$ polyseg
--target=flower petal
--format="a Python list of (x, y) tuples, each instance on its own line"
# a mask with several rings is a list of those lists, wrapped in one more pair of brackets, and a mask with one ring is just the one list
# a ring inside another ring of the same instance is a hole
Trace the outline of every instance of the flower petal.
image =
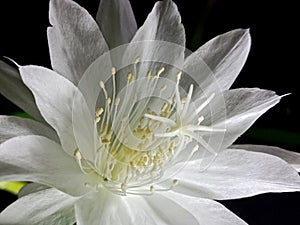
[(48, 127), (43, 124), (38, 122), (31, 119), (26, 119), (18, 117), (12, 116), (1, 116), (0, 114), (0, 144), (5, 141), (9, 139), (17, 136), (32, 135), (37, 135), (44, 136), (58, 143), (60, 143), (59, 139), (57, 135), (54, 130), (49, 127)]
[(215, 201), (208, 199), (201, 198), (188, 196), (173, 192), (165, 192), (163, 195), (183, 208), (187, 210), (195, 216), (200, 224), (219, 225), (233, 225), (231, 224), (240, 225), (246, 225), (247, 223), (230, 211), (221, 204)]
[(233, 145), (229, 148), (248, 150), (249, 151), (266, 153), (272, 155), (276, 156), (282, 159), (287, 162), (295, 169), (299, 172), (300, 172), (300, 153), (286, 150), (278, 147), (261, 145), (248, 145), (242, 144), (244, 145)]
[[(234, 89), (225, 91), (224, 93), (217, 96), (215, 98), (208, 107), (203, 110), (203, 114), (204, 118), (210, 118), (210, 122), (205, 122), (212, 126), (218, 128), (226, 128), (225, 136), (224, 137), (221, 148), (225, 149), (229, 146), (242, 134), (264, 113), (269, 109), (278, 103), (281, 97), (277, 95), (272, 91), (265, 90), (254, 88), (243, 88), (239, 89)], [(214, 142), (214, 137), (219, 138), (218, 135), (211, 134), (211, 141)], [(225, 108), (220, 106), (224, 105), (225, 100)], [(196, 103), (196, 105), (201, 103)]]
[(6, 208), (0, 215), (0, 224), (30, 224), (35, 225), (58, 224), (74, 224), (75, 222), (74, 208), (72, 205), (77, 199), (63, 193), (55, 189), (51, 188), (46, 190), (40, 191), (36, 193), (30, 194), (19, 199)]
[(6, 97), (8, 99), (21, 108), (36, 119), (40, 121), (44, 121), (35, 103), (34, 98), (32, 94), (29, 89), (25, 86), (21, 79), (19, 72), (14, 68), (10, 66), (4, 62), (0, 60), (0, 93)]
[[(18, 181), (30, 181), (39, 183), (56, 188), (62, 191), (75, 196), (85, 194), (88, 190), (83, 183), (88, 182), (93, 184), (92, 178), (82, 173), (75, 160), (63, 152), (60, 146), (56, 143), (44, 137), (38, 136), (20, 136), (8, 140), (0, 145), (0, 180), (7, 181), (15, 180)], [(65, 181), (67, 177), (68, 182)]]
[(68, 80), (54, 72), (48, 69), (42, 67), (34, 66), (25, 66), (20, 68), (21, 75), (24, 82), (30, 89), (34, 95), (37, 105), (43, 116), (48, 123), (55, 129), (59, 136), (64, 150), (72, 156), (77, 147), (73, 132), (72, 121), (72, 116), (73, 96), (79, 92), (77, 88)]
[(75, 1), (67, 0), (50, 0), (50, 7), (49, 18), (52, 25), (48, 30), (48, 40), (49, 44), (51, 61), (53, 69), (64, 76), (75, 84), (77, 84), (84, 72), (91, 63), (102, 54), (108, 50), (106, 43), (97, 24), (85, 9), (79, 6)]
[[(190, 76), (201, 86), (202, 91), (209, 95), (219, 89), (222, 91), (229, 89), (241, 70), (247, 58), (250, 48), (251, 41), (249, 31), (248, 29), (237, 29), (218, 36), (214, 38), (202, 46), (195, 52), (186, 58), (184, 66), (184, 71), (187, 71)], [(205, 68), (204, 63), (206, 64), (209, 69)]]
[(169, 0), (161, 1), (156, 3), (152, 11), (151, 11), (142, 27), (140, 27), (133, 39), (132, 42), (150, 40), (157, 40), (175, 43), (182, 46), (185, 46), (185, 33), (184, 28), (181, 22), (181, 18), (176, 4)]
[(300, 191), (300, 178), (297, 172), (284, 161), (279, 158), (267, 154), (240, 150), (227, 149), (221, 152), (215, 160), (207, 170), (201, 172), (199, 169), (201, 160), (197, 160), (188, 162), (185, 167), (176, 177), (179, 181), (178, 185), (174, 187), (174, 191), (188, 195), (208, 198), (220, 200), (233, 199), (252, 196), (255, 195), (268, 192), (285, 192)]
[(125, 204), (124, 206), (123, 198), (117, 195), (115, 195), (108, 191), (102, 189), (97, 192), (91, 193), (78, 201), (75, 205), (76, 221), (78, 225), (87, 225), (85, 224), (94, 225), (99, 225), (97, 224), (106, 225), (117, 224), (124, 225), (131, 224), (128, 219), (127, 212), (127, 208)]
[(111, 1), (101, 0), (100, 3), (96, 18), (98, 24), (110, 48), (111, 49), (123, 44), (129, 43), (135, 33), (137, 29), (137, 25), (129, 0), (109, 0)]
[(41, 191), (47, 189), (51, 188), (48, 186), (36, 183), (29, 183), (27, 184), (23, 187), (22, 188), (19, 192), (18, 194), (18, 198), (20, 198), (33, 193)]

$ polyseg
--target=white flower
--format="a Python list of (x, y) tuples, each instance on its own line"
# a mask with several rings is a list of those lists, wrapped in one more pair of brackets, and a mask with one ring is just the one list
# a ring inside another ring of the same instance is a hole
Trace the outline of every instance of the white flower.
[(185, 51), (185, 34), (177, 8), (173, 2), (167, 0), (156, 4), (142, 27), (138, 30), (129, 2), (125, 0), (102, 0), (96, 21), (82, 8), (71, 0), (50, 0), (50, 21), (52, 26), (47, 30), (53, 71), (42, 67), (34, 66), (20, 66), (18, 71), (0, 61), (0, 92), (37, 120), (24, 119), (10, 116), (0, 116), (0, 180), (15, 180), (36, 182), (26, 186), (20, 193), (22, 197), (5, 209), (0, 215), (1, 224), (139, 224), (246, 224), (215, 200), (235, 199), (267, 192), (300, 191), (300, 180), (296, 170), (280, 158), (259, 152), (265, 152), (277, 155), (299, 169), (299, 155), (278, 148), (262, 146), (232, 146), (233, 142), (252, 125), (255, 120), (281, 99), (274, 92), (255, 88), (229, 89), (243, 66), (250, 48), (249, 30), (238, 29), (216, 37), (188, 56)]

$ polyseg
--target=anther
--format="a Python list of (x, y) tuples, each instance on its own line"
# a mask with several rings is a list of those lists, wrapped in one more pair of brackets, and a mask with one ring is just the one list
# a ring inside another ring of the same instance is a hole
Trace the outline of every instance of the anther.
[(161, 76), (159, 75), (164, 72), (165, 68), (163, 67), (159, 69), (157, 73), (157, 76)]
[(82, 158), (82, 156), (79, 150), (80, 149), (76, 149), (74, 153), (75, 158), (80, 161)]
[(116, 68), (114, 67), (112, 67), (112, 71), (111, 69), (112, 73), (113, 77), (116, 73)]

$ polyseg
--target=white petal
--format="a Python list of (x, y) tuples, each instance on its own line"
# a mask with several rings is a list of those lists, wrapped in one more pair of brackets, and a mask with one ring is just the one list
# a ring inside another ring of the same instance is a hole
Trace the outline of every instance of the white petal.
[(216, 159), (208, 169), (204, 171), (199, 170), (201, 160), (192, 161), (187, 163), (185, 167), (176, 177), (179, 181), (178, 185), (174, 187), (174, 191), (186, 194), (187, 195), (196, 196), (220, 200), (241, 198), (269, 192), (285, 192), (300, 191), (300, 178), (297, 172), (284, 161), (279, 158), (267, 154), (238, 150), (230, 150), (228, 149), (221, 152)]
[(58, 143), (60, 142), (58, 137), (54, 130), (47, 126), (31, 119), (26, 119), (18, 117), (12, 116), (4, 116), (0, 115), (0, 144), (5, 141), (9, 139), (17, 136), (32, 135), (37, 135), (44, 136)]
[[(277, 95), (271, 91), (254, 88), (243, 88), (241, 89), (236, 89), (228, 90), (223, 93), (215, 97), (211, 103), (207, 108), (203, 110), (203, 116), (208, 119), (206, 123), (215, 128), (225, 128), (226, 130), (223, 142), (222, 143), (221, 148), (226, 148), (229, 146), (241, 135), (263, 114), (269, 109), (278, 103), (281, 97)], [(213, 142), (215, 134), (212, 134), (212, 142)], [(219, 139), (218, 135), (215, 136)], [(223, 107), (225, 102), (225, 108)], [(196, 105), (201, 103), (196, 103)]]
[[(214, 38), (202, 46), (185, 60), (185, 64), (184, 69), (201, 86), (202, 91), (209, 95), (212, 93), (216, 92), (216, 89), (225, 90), (229, 89), (241, 70), (247, 58), (250, 48), (251, 39), (250, 38), (249, 30), (239, 29), (234, 30), (218, 36)], [(205, 63), (208, 66), (204, 66)]]
[(250, 151), (259, 152), (270, 154), (278, 157), (289, 163), (291, 166), (299, 172), (300, 172), (300, 153), (286, 150), (278, 147), (273, 146), (257, 145), (233, 145), (229, 148), (233, 148), (246, 150)]
[(102, 54), (108, 50), (108, 48), (96, 22), (93, 19), (86, 10), (79, 6), (76, 2), (69, 0), (50, 0), (50, 7), (49, 18), (52, 26), (48, 30), (48, 39), (52, 66), (54, 70), (60, 73), (74, 83), (77, 84), (84, 72), (91, 63)]
[(12, 67), (0, 60), (0, 93), (3, 95), (8, 99), (21, 108), (36, 119), (40, 121), (44, 121), (35, 103), (34, 98), (32, 94), (29, 89), (25, 86), (21, 79), (19, 72), (14, 68)]
[(63, 149), (72, 156), (77, 146), (75, 140), (73, 132), (72, 121), (72, 115), (73, 97), (79, 92), (77, 88), (68, 80), (54, 72), (48, 69), (42, 67), (32, 66), (25, 66), (20, 68), (21, 75), (24, 82), (30, 89), (33, 93), (38, 107), (46, 121), (55, 129), (58, 134), (60, 138)]
[(21, 189), (18, 194), (18, 198), (20, 198), (33, 193), (41, 191), (47, 189), (51, 188), (48, 186), (36, 183), (29, 183), (27, 184), (23, 187)]
[(165, 1), (157, 2), (154, 7), (152, 11), (148, 16), (145, 22), (142, 27), (140, 27), (133, 39), (133, 42), (137, 41), (152, 40), (158, 40), (170, 42), (178, 44), (185, 47), (185, 33), (184, 28), (181, 22), (180, 14), (179, 14), (177, 6), (170, 0)]
[[(208, 199), (201, 198), (188, 196), (173, 192), (165, 192), (163, 195), (171, 200), (175, 202), (183, 208), (187, 210), (194, 215), (197, 219), (200, 225), (202, 224), (217, 225), (246, 225), (246, 222), (245, 222), (219, 203), (215, 201)], [(172, 211), (170, 207), (169, 211), (170, 210)]]
[(107, 1), (103, 0), (100, 3), (96, 18), (99, 26), (110, 48), (111, 49), (123, 44), (129, 43), (135, 33), (137, 29), (137, 25), (129, 0), (111, 0)]
[(83, 183), (87, 182), (93, 184), (92, 178), (82, 173), (75, 160), (65, 153), (58, 144), (44, 137), (38, 136), (22, 136), (10, 139), (0, 145), (0, 179), (4, 181), (30, 181), (39, 183), (56, 188), (72, 195), (78, 195), (85, 194), (88, 190)]
[(19, 199), (6, 208), (0, 215), (0, 224), (29, 224), (36, 225), (59, 224), (74, 224), (75, 220), (74, 209), (73, 204), (77, 199), (67, 195), (55, 189), (51, 188), (51, 189), (44, 190), (39, 192), (28, 195)]
[(113, 194), (105, 190), (100, 190), (99, 192), (91, 193), (78, 201), (75, 206), (76, 217), (76, 221), (78, 225), (106, 225), (117, 224), (124, 225), (131, 224), (128, 219), (127, 208), (123, 201), (123, 197)]

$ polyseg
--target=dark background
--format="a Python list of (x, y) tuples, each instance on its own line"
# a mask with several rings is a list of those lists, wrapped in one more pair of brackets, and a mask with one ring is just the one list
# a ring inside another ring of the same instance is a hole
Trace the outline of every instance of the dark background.
[[(300, 152), (300, 114), (299, 103), (300, 91), (297, 79), (299, 75), (299, 36), (298, 32), (299, 26), (299, 8), (296, 3), (287, 1), (219, 0), (204, 0), (192, 1), (174, 0), (178, 6), (187, 35), (187, 47), (192, 50), (196, 50), (200, 45), (217, 35), (238, 28), (249, 28), (252, 36), (252, 48), (246, 65), (235, 83), (233, 87), (257, 87), (274, 90), (280, 95), (288, 93), (293, 94), (283, 98), (281, 102), (262, 117), (257, 122), (243, 137), (238, 140), (239, 143), (252, 143), (274, 145)], [(0, 1), (0, 56), (8, 56), (22, 65), (32, 64), (50, 67), (49, 55), (47, 44), (46, 29), (48, 25), (48, 0), (35, 1), (31, 0), (23, 1), (7, 1)], [(250, 224), (260, 225), (267, 224), (299, 224), (300, 200), (300, 193), (287, 193), (283, 194), (266, 194), (244, 199), (231, 201), (222, 201), (223, 204)], [(151, 0), (144, 1), (138, 0), (131, 0), (132, 6), (137, 18), (138, 25), (141, 26), (147, 15), (151, 10), (155, 2)], [(0, 114), (11, 114), (20, 110), (0, 96)], [(97, 12), (98, 0), (77, 0), (83, 6), (94, 16)], [(14, 200), (14, 196), (0, 191), (0, 210)]]

